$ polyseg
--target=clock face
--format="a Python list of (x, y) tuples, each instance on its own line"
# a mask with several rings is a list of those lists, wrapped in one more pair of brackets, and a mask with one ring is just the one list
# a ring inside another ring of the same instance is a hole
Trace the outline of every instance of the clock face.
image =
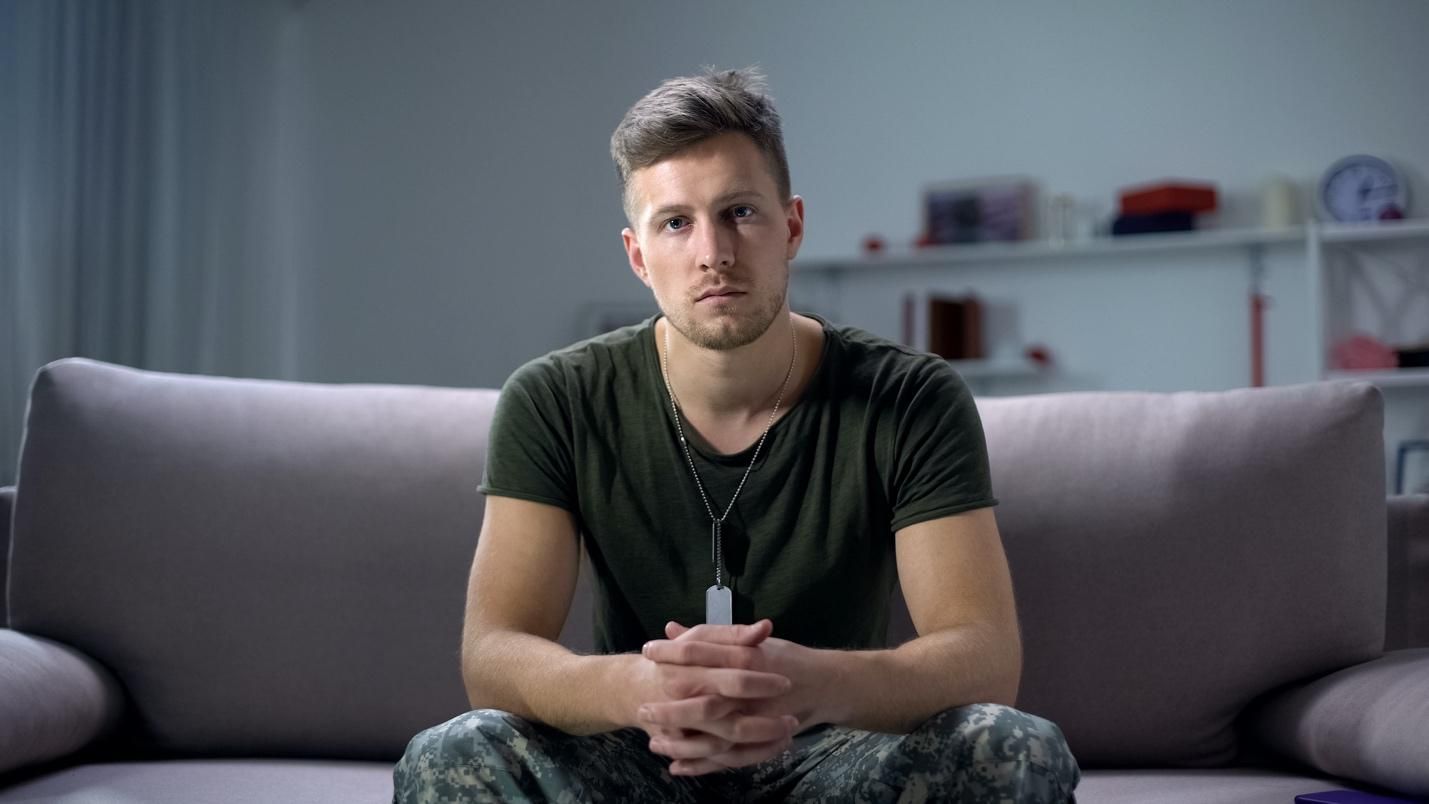
[(1362, 222), (1404, 217), (1407, 205), (1407, 185), (1392, 165), (1376, 157), (1359, 154), (1341, 159), (1328, 169), (1321, 181), (1319, 198), (1322, 208), (1330, 219), (1345, 222)]

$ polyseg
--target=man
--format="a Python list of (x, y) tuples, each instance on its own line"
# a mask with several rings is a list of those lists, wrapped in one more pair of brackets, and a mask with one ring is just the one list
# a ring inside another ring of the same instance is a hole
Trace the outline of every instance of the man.
[[(508, 380), (494, 417), (484, 487), (488, 503), (469, 584), (462, 669), (473, 711), (415, 737), (394, 775), (397, 801), (1070, 800), (1079, 770), (1055, 725), (1013, 709), (1022, 660), (1010, 579), (996, 524), (981, 425), (969, 392), (945, 361), (789, 310), (787, 273), (805, 232), (803, 200), (791, 193), (779, 117), (752, 71), (733, 71), (667, 81), (632, 107), (611, 139), (630, 226), (621, 233), (631, 269), (652, 291), (662, 315), (532, 361)], [(577, 656), (556, 643), (576, 584), (582, 538), (595, 571), (597, 656)], [(884, 650), (887, 606), (895, 581), (900, 583), (919, 638)]]

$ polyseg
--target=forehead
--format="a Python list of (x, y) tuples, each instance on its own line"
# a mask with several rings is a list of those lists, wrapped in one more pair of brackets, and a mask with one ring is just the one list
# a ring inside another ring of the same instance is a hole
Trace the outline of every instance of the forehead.
[(656, 163), (632, 172), (630, 179), (631, 196), (639, 210), (643, 210), (678, 204), (695, 206), (735, 191), (744, 191), (774, 197), (778, 195), (777, 185), (767, 160), (752, 139), (741, 133), (728, 133), (711, 137)]

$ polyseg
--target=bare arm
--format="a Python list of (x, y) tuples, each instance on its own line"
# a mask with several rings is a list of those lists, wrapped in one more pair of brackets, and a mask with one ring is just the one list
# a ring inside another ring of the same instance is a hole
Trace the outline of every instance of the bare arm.
[[(640, 724), (636, 713), (642, 704), (676, 698), (719, 695), (731, 699), (760, 699), (785, 692), (789, 680), (770, 673), (736, 669), (663, 668), (639, 655), (585, 656), (575, 654), (556, 642), (569, 611), (579, 569), (579, 542), (571, 513), (553, 506), (493, 495), (487, 498), (485, 515), (469, 581), (462, 649), (462, 676), (472, 708), (495, 708), (575, 734), (590, 734)], [(766, 741), (786, 738), (788, 729), (776, 719), (753, 722), (754, 733)]]
[(579, 543), (572, 515), (559, 507), (494, 495), (487, 497), (483, 524), (470, 575), (462, 645), (462, 676), (472, 708), (496, 708), (576, 734), (589, 734), (629, 725), (616, 692), (623, 688), (618, 679), (630, 676), (638, 656), (578, 656), (556, 642), (569, 611), (579, 569)]
[(992, 508), (986, 508), (909, 526), (896, 535), (897, 560), (902, 591), (919, 637), (889, 651), (820, 652), (830, 674), (838, 680), (838, 692), (829, 700), (828, 720), (836, 723), (876, 731), (907, 732), (941, 710), (973, 703), (1015, 704), (1020, 679), (1022, 655), (1010, 574)]
[[(919, 637), (891, 650), (843, 651), (812, 649), (780, 639), (769, 639), (755, 646), (721, 644), (720, 626), (685, 629), (675, 624), (668, 629), (669, 640), (651, 643), (645, 654), (658, 662), (711, 667), (745, 667), (785, 674), (794, 683), (790, 693), (752, 710), (764, 714), (794, 714), (803, 729), (824, 722), (874, 731), (906, 733), (939, 711), (976, 702), (1013, 704), (1020, 678), (1021, 652), (1010, 575), (992, 509), (982, 509), (910, 526), (896, 534), (897, 561), (904, 594)], [(690, 773), (710, 772), (731, 764), (719, 754), (722, 744), (699, 737), (679, 742), (669, 754), (682, 761), (675, 764)], [(666, 729), (698, 725), (676, 705), (660, 705), (645, 719)]]

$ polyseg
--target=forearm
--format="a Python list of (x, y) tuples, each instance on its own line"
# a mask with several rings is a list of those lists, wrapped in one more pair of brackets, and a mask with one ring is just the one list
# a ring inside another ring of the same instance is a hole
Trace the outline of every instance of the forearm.
[(578, 735), (587, 735), (635, 725), (631, 683), (640, 655), (579, 655), (550, 640), (517, 631), (494, 631), (472, 640), (463, 648), (462, 675), (472, 707), (498, 709)]
[(894, 649), (871, 651), (819, 651), (819, 660), (830, 683), (824, 694), (824, 720), (838, 725), (873, 731), (905, 734), (940, 711), (973, 703), (999, 703), (1013, 706), (1020, 676), (1021, 657), (1018, 639), (988, 627), (962, 626), (919, 637)]

